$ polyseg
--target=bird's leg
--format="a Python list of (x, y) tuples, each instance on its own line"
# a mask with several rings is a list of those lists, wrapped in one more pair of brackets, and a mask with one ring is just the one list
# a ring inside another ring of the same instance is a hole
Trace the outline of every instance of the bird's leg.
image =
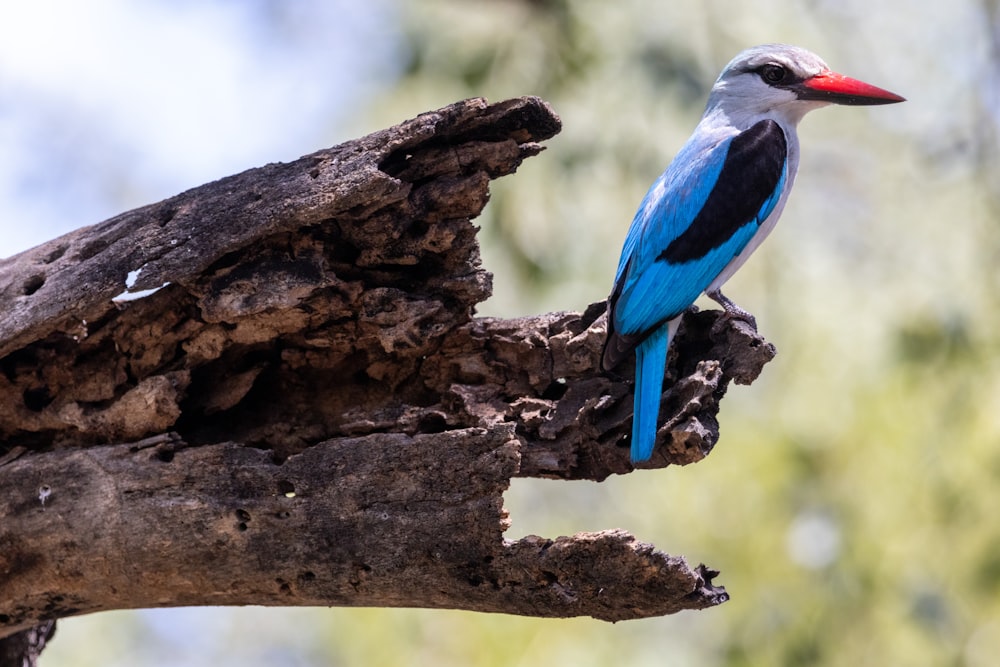
[(730, 299), (721, 293), (721, 289), (717, 289), (706, 293), (706, 296), (715, 301), (722, 306), (725, 312), (724, 317), (728, 319), (734, 318), (742, 320), (746, 322), (756, 331), (757, 327), (756, 321), (753, 315), (736, 304)]

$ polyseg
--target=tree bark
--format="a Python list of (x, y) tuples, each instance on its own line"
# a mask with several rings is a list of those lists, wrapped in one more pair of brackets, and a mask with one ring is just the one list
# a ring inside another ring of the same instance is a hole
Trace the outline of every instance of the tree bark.
[[(598, 480), (633, 471), (627, 456), (631, 413), (630, 367), (619, 376), (598, 370), (605, 329), (604, 306), (509, 320), (473, 317), (475, 305), (490, 294), (491, 277), (481, 266), (472, 220), (487, 203), (489, 180), (512, 172), (561, 128), (559, 118), (538, 98), (521, 98), (491, 105), (471, 99), (293, 162), (253, 169), (76, 231), (0, 263), (0, 637), (18, 641), (57, 618), (109, 609), (206, 604), (393, 606), (453, 608), (553, 617), (585, 615), (613, 621), (708, 607), (728, 599), (710, 569), (661, 552), (621, 530), (507, 542), (503, 494), (513, 476)], [(646, 468), (691, 463), (708, 455), (718, 438), (717, 406), (730, 382), (750, 383), (775, 350), (746, 325), (710, 312), (688, 313), (671, 353), (656, 453)]]

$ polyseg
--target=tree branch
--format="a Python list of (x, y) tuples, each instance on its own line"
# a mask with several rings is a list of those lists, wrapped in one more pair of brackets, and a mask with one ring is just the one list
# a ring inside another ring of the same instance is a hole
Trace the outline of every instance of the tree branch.
[[(472, 318), (475, 305), (489, 295), (491, 276), (481, 269), (473, 219), (488, 201), (488, 180), (510, 173), (560, 129), (559, 118), (538, 98), (520, 98), (492, 105), (471, 99), (293, 162), (250, 170), (61, 237), (0, 263), (0, 608), (0, 638), (52, 619), (106, 609), (211, 604), (416, 606), (620, 620), (713, 606), (728, 598), (706, 567), (693, 568), (622, 531), (504, 541), (503, 493), (514, 475), (597, 480), (631, 471), (627, 443), (631, 414), (630, 383), (599, 370), (605, 306), (510, 320)], [(750, 383), (775, 352), (757, 333), (712, 311), (687, 314), (670, 359), (657, 452), (648, 467), (690, 463), (708, 455), (718, 438), (717, 405), (730, 382)]]

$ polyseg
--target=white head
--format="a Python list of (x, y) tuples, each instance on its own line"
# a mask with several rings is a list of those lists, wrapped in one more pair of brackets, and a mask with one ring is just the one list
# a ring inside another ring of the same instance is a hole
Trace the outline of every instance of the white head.
[(824, 61), (811, 52), (798, 47), (781, 44), (766, 44), (748, 49), (740, 53), (726, 66), (713, 86), (708, 103), (708, 110), (718, 109), (734, 120), (741, 118), (754, 122), (762, 117), (771, 117), (795, 126), (807, 111), (830, 104), (861, 105), (887, 104), (904, 101), (904, 98), (882, 89), (831, 71)]

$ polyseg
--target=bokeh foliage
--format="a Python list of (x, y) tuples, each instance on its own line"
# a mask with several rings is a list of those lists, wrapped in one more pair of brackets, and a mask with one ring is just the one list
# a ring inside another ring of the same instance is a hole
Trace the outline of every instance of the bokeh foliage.
[[(996, 103), (1000, 98), (1000, 30), (996, 3), (962, 2), (951, 5), (843, 3), (626, 2), (439, 2), (409, 4), (411, 67), (389, 99), (429, 106), (458, 96), (538, 94), (552, 102), (567, 126), (548, 151), (496, 188), (481, 233), (487, 267), (496, 273), (496, 296), (483, 310), (503, 315), (581, 307), (607, 295), (625, 229), (640, 197), (693, 128), (718, 69), (740, 49), (758, 42), (785, 41), (812, 48), (842, 71), (898, 91), (911, 99), (897, 108), (821, 110), (802, 122), (803, 159), (797, 186), (779, 228), (726, 292), (757, 314), (762, 329), (779, 347), (779, 355), (756, 386), (731, 390), (723, 409), (723, 439), (714, 455), (694, 468), (636, 475), (595, 486), (521, 482), (507, 495), (515, 534), (548, 534), (621, 525), (667, 549), (720, 566), (734, 600), (716, 611), (613, 628), (589, 622), (512, 624), (549, 636), (538, 643), (583, 647), (588, 665), (609, 661), (715, 665), (990, 664), (1000, 652), (1000, 522), (991, 519), (1000, 503), (997, 258), (1000, 241), (1000, 173)], [(512, 633), (510, 654), (477, 657), (477, 664), (540, 663)], [(454, 621), (473, 646), (480, 627), (496, 621), (463, 617)], [(607, 657), (593, 646), (613, 646)]]
[[(566, 126), (547, 151), (498, 184), (481, 222), (484, 263), (495, 275), (496, 294), (481, 311), (495, 316), (584, 307), (607, 296), (625, 230), (638, 201), (697, 123), (707, 91), (722, 65), (745, 46), (777, 40), (813, 48), (835, 68), (909, 97), (905, 105), (871, 109), (835, 108), (814, 112), (802, 124), (803, 159), (795, 191), (775, 233), (729, 285), (728, 295), (753, 312), (780, 354), (754, 386), (733, 388), (723, 405), (722, 440), (711, 457), (694, 467), (634, 474), (600, 484), (523, 481), (508, 492), (512, 537), (625, 527), (662, 548), (718, 567), (733, 600), (715, 610), (613, 625), (586, 619), (556, 621), (417, 610), (233, 611), (230, 643), (207, 652), (223, 660), (259, 626), (271, 627), (269, 646), (294, 664), (577, 665), (993, 665), (1000, 657), (1000, 222), (1000, 13), (996, 0), (957, 0), (947, 3), (806, 2), (527, 0), (419, 0), (398, 5), (404, 43), (402, 75), (353, 121), (359, 131), (372, 130), (463, 97), (538, 94), (552, 103)], [(240, 665), (264, 660), (260, 653), (242, 656)], [(58, 642), (51, 647), (52, 665), (60, 659)]]

